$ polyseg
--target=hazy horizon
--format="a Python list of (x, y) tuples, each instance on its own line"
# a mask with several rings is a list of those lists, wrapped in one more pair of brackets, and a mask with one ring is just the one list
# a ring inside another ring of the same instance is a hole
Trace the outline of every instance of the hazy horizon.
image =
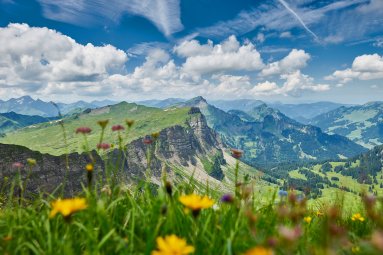
[[(7, 101), (13, 99), (19, 99), (23, 97), (30, 97), (34, 100), (40, 100), (46, 102), (52, 101), (56, 103), (73, 104), (81, 101), (89, 103), (96, 101), (111, 101), (116, 103), (121, 102), (135, 103), (149, 101), (161, 101), (171, 99), (177, 99), (186, 101), (200, 96), (195, 96), (187, 98), (177, 97), (172, 97), (160, 99), (158, 98), (150, 98), (139, 100), (128, 100), (130, 99), (115, 100), (112, 98), (97, 98), (90, 100), (83, 99), (71, 101), (58, 101), (40, 98), (35, 96), (25, 95), (18, 97), (13, 97), (6, 99), (0, 98), (0, 101)], [(361, 105), (374, 102), (383, 102), (383, 100), (367, 101), (363, 103), (347, 103), (325, 100), (320, 100), (316, 101), (312, 100), (302, 100), (298, 102), (290, 101), (277, 101), (279, 100), (272, 101), (262, 100), (262, 98), (247, 98), (225, 99), (210, 99), (206, 97), (201, 96), (209, 102), (222, 101), (229, 101), (246, 100), (261, 101), (268, 104), (303, 104), (326, 103), (332, 103), (348, 105)]]

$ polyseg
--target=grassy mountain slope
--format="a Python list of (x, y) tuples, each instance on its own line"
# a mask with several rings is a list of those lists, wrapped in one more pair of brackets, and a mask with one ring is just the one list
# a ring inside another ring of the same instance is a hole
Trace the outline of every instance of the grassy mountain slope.
[(345, 136), (359, 144), (368, 148), (371, 148), (377, 145), (383, 144), (383, 102), (372, 102), (360, 106), (342, 107), (316, 117), (311, 120), (310, 123), (321, 128), (327, 132)]
[[(279, 171), (280, 174), (287, 173), (287, 182), (292, 186), (303, 191), (305, 190), (316, 193), (321, 196), (321, 200), (330, 201), (341, 190), (346, 191), (348, 197), (352, 197), (357, 198), (360, 193), (368, 192), (373, 193), (379, 196), (383, 196), (383, 146), (377, 146), (367, 152), (348, 160), (338, 161), (329, 161), (320, 163), (308, 164), (304, 164), (299, 166), (287, 167), (282, 166), (278, 169), (275, 169), (275, 173)], [(276, 175), (282, 179), (282, 175)]]
[(309, 120), (321, 114), (323, 114), (333, 110), (342, 106), (346, 106), (347, 105), (331, 102), (316, 102), (314, 103), (292, 104), (272, 103), (268, 105), (273, 108), (278, 110), (290, 118), (306, 124), (309, 123)]
[[(25, 96), (18, 98), (12, 98), (6, 101), (0, 100), (0, 113), (14, 112), (19, 114), (28, 115), (36, 115), (46, 117), (54, 117), (58, 115), (57, 108), (50, 102), (46, 102), (39, 99), (34, 99), (29, 96)], [(77, 113), (86, 109), (90, 108), (92, 109), (109, 105), (115, 104), (115, 102), (108, 100), (104, 100), (100, 101), (94, 101), (90, 103), (83, 101), (79, 101), (72, 103), (56, 103), (62, 114)]]
[(138, 101), (137, 104), (144, 105), (144, 106), (160, 108), (166, 108), (182, 102), (186, 101), (186, 100), (179, 98), (166, 98), (168, 99), (160, 100), (155, 100), (157, 99), (150, 100)]
[[(64, 121), (67, 134), (69, 148), (69, 152), (82, 152), (81, 145), (83, 141), (83, 136), (74, 133), (78, 127), (87, 126), (95, 130), (89, 136), (89, 146), (94, 149), (98, 141), (100, 128), (97, 124), (98, 120), (110, 119), (111, 124), (105, 133), (105, 141), (112, 143), (117, 143), (117, 134), (111, 131), (110, 126), (118, 124), (124, 125), (126, 119), (132, 119), (137, 122), (130, 131), (128, 135), (128, 140), (130, 141), (161, 130), (167, 127), (177, 125), (183, 125), (188, 117), (189, 108), (164, 110), (142, 106), (132, 103), (127, 103), (124, 102), (114, 105), (87, 111), (81, 114), (65, 118)], [(57, 121), (50, 123), (44, 123), (21, 129), (17, 131), (9, 133), (4, 137), (0, 139), (1, 143), (22, 145), (37, 151), (54, 155), (60, 155), (66, 152), (61, 125)]]
[(7, 113), (0, 113), (0, 133), (4, 133), (25, 127), (31, 125), (35, 124), (49, 121), (53, 119), (54, 118), (49, 118), (38, 116), (26, 115), (18, 114), (14, 112), (9, 112)]

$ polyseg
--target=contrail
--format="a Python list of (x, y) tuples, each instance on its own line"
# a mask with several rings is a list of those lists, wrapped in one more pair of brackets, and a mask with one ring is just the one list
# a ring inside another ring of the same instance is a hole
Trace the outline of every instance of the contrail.
[(290, 8), (288, 4), (283, 0), (278, 0), (286, 9), (294, 15), (301, 24), (306, 30), (308, 32), (316, 39), (318, 40), (318, 39), (317, 35), (306, 26), (306, 25), (296, 12)]

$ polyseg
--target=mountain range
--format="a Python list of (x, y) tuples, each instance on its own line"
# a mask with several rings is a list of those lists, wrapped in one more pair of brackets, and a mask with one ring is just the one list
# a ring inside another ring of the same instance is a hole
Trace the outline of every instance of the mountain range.
[[(36, 100), (29, 96), (25, 96), (18, 98), (13, 98), (5, 101), (0, 100), (0, 113), (4, 113), (13, 112), (20, 114), (27, 115), (36, 115), (44, 117), (54, 117), (58, 116), (58, 111), (56, 107), (50, 102), (46, 102), (36, 98)], [(56, 103), (60, 110), (62, 114), (66, 114), (75, 113), (83, 110), (89, 108), (93, 109), (104, 106), (109, 105), (115, 104), (116, 102), (109, 100), (104, 100), (102, 101), (93, 101), (89, 103), (88, 102), (80, 101), (73, 103), (68, 104), (64, 103)]]
[[(278, 102), (272, 102), (268, 103), (261, 100), (247, 99), (235, 99), (233, 100), (207, 100), (209, 104), (227, 112), (233, 110), (238, 110), (246, 112), (251, 110), (255, 107), (265, 103), (271, 107), (278, 110), (290, 118), (306, 124), (308, 124), (311, 119), (319, 115), (330, 111), (343, 106), (351, 106), (349, 105), (331, 102), (316, 102), (312, 103), (290, 104), (286, 104)], [(187, 101), (186, 99), (174, 98), (168, 98), (170, 99), (158, 100), (151, 100), (139, 101), (136, 103), (151, 107), (166, 108)]]
[[(95, 165), (99, 169), (97, 173), (101, 176), (105, 162), (118, 162), (121, 158), (123, 162), (119, 180), (133, 180), (144, 178), (144, 174), (147, 168), (147, 152), (151, 153), (150, 167), (153, 175), (152, 182), (160, 185), (162, 171), (166, 170), (168, 178), (175, 182), (193, 177), (197, 186), (202, 186), (208, 182), (211, 187), (222, 190), (228, 190), (232, 185), (234, 178), (235, 159), (230, 156), (228, 148), (224, 146), (215, 132), (208, 126), (205, 118), (198, 109), (186, 108), (175, 110), (166, 117), (170, 117), (176, 114), (180, 115), (180, 123), (173, 117), (171, 125), (157, 126), (151, 124), (158, 124), (157, 114), (164, 111), (154, 108), (149, 108), (132, 104), (122, 103), (115, 106), (102, 108), (99, 112), (86, 113), (78, 119), (66, 120), (81, 124), (87, 124), (94, 120), (90, 116), (95, 113), (99, 117), (105, 117), (107, 110), (111, 114), (121, 110), (140, 111), (142, 117), (151, 114), (150, 118), (140, 121), (137, 117), (137, 129), (143, 128), (145, 133), (153, 130), (143, 127), (151, 125), (154, 130), (159, 131), (158, 136), (151, 144), (145, 143), (140, 134), (135, 133), (134, 128), (125, 133), (130, 136), (123, 156), (118, 149), (111, 149), (100, 156), (95, 151), (94, 139), (98, 141), (99, 134), (95, 132), (89, 135), (89, 142)], [(22, 162), (31, 157), (37, 159), (37, 166), (30, 177), (31, 179), (30, 192), (34, 193), (40, 190), (51, 192), (61, 183), (65, 175), (65, 155), (52, 155), (29, 149), (30, 148), (40, 148), (29, 143), (27, 147), (11, 144), (0, 144), (0, 177), (13, 176), (15, 171), (10, 170), (13, 162)], [(69, 182), (66, 192), (70, 194), (80, 190), (81, 182), (85, 183), (84, 167), (89, 161), (88, 153), (71, 152), (68, 156), (70, 165)], [(241, 180), (245, 175), (251, 178), (259, 175), (259, 171), (241, 162)], [(41, 143), (47, 146), (54, 146), (61, 141), (50, 137)], [(34, 142), (43, 140), (49, 128), (43, 126), (40, 128), (42, 135)], [(109, 143), (113, 137), (107, 131), (105, 139)], [(73, 138), (70, 134), (68, 143), (72, 146)], [(114, 115), (113, 121), (121, 121)], [(57, 125), (53, 124), (52, 128), (57, 131)], [(74, 187), (70, 182), (77, 183)], [(106, 157), (110, 161), (103, 161)]]
[(289, 118), (277, 110), (269, 107), (263, 103), (246, 112), (237, 110), (226, 112), (216, 107), (211, 105), (203, 97), (198, 97), (179, 104), (178, 107), (198, 107), (206, 117), (209, 126), (220, 134), (224, 142), (230, 146), (244, 151), (244, 161), (252, 165), (264, 168), (269, 168), (278, 164), (291, 162), (346, 158), (364, 152), (365, 148), (340, 135), (329, 135), (323, 132), (317, 127), (309, 125), (305, 125)]
[[(85, 164), (87, 156), (80, 156), (84, 151), (84, 137), (74, 132), (78, 127), (87, 126), (93, 130), (87, 137), (87, 144), (91, 150), (96, 149), (100, 136), (101, 129), (96, 121), (109, 119), (109, 125), (104, 134), (104, 141), (114, 146), (119, 144), (118, 132), (113, 132), (110, 127), (119, 124), (124, 125), (123, 142), (127, 144), (129, 159), (126, 163), (125, 174), (132, 178), (141, 178), (146, 168), (146, 155), (148, 146), (143, 143), (143, 138), (154, 133), (159, 132), (158, 144), (151, 149), (153, 154), (152, 166), (155, 173), (154, 183), (159, 182), (160, 172), (165, 168), (173, 178), (188, 178), (195, 173), (199, 182), (204, 183), (208, 180), (221, 189), (225, 189), (233, 180), (234, 158), (230, 156), (230, 148), (243, 149), (243, 155), (241, 159), (242, 177), (260, 175), (259, 168), (264, 174), (261, 180), (268, 185), (281, 185), (283, 178), (290, 185), (303, 189), (310, 186), (313, 195), (318, 196), (330, 189), (339, 188), (346, 182), (376, 182), (374, 178), (382, 161), (382, 154), (379, 146), (366, 153), (367, 149), (382, 142), (382, 103), (376, 102), (358, 106), (341, 106), (332, 110), (338, 104), (325, 102), (305, 105), (278, 105), (279, 109), (260, 100), (228, 100), (208, 101), (200, 96), (189, 100), (173, 98), (166, 100), (149, 100), (140, 102), (149, 106), (133, 103), (122, 102), (116, 104), (112, 101), (94, 101), (90, 103), (82, 101), (71, 104), (56, 103), (63, 115), (61, 119), (47, 115), (57, 115), (57, 108), (53, 104), (26, 97), (0, 102), (3, 111), (11, 109), (30, 113), (26, 115), (14, 112), (0, 113), (0, 145), (3, 151), (3, 157), (0, 164), (4, 170), (11, 162), (33, 155), (42, 160), (41, 174), (52, 180), (54, 164), (60, 169), (64, 166), (62, 154), (70, 153), (75, 171), (82, 171), (78, 164)], [(311, 124), (303, 124), (283, 113), (290, 110), (290, 115), (299, 115)], [(111, 160), (119, 154), (114, 148), (107, 152)], [(126, 119), (136, 120), (132, 128), (126, 126)], [(37, 181), (36, 187), (51, 187), (43, 181)], [(364, 173), (369, 177), (362, 180), (357, 179)], [(67, 139), (64, 139), (62, 123), (64, 124)], [(44, 116), (28, 115), (36, 111)], [(334, 169), (340, 165), (344, 166), (344, 170)], [(321, 173), (329, 169), (329, 164), (333, 168), (325, 174)], [(319, 114), (327, 109), (332, 109), (328, 112)], [(377, 191), (369, 186), (362, 186)], [(354, 181), (347, 179), (356, 177)]]
[(357, 143), (367, 148), (371, 148), (378, 145), (383, 144), (383, 102), (372, 102), (362, 105), (347, 107), (344, 106), (320, 115), (310, 120), (310, 124), (320, 127), (326, 132), (334, 134), (338, 134), (347, 137)]
[[(234, 101), (232, 105), (243, 110), (232, 110), (224, 111), (210, 104), (203, 97), (197, 97), (185, 102), (179, 99), (171, 99), (164, 101), (153, 101), (152, 104), (159, 105), (174, 105), (162, 110), (159, 108), (142, 106), (137, 104), (123, 103), (92, 109), (66, 116), (64, 120), (68, 130), (74, 130), (80, 126), (86, 125), (90, 126), (95, 124), (98, 119), (109, 119), (115, 124), (124, 123), (124, 118), (135, 119), (138, 123), (135, 129), (131, 132), (132, 138), (159, 131), (163, 128), (184, 123), (187, 117), (183, 108), (198, 107), (204, 115), (210, 128), (219, 133), (224, 143), (232, 147), (244, 150), (244, 160), (253, 166), (265, 168), (269, 168), (281, 163), (292, 162), (347, 158), (366, 151), (363, 147), (340, 135), (330, 135), (323, 132), (318, 127), (302, 124), (288, 117), (279, 111), (270, 107), (261, 101), (250, 100)], [(58, 122), (47, 122), (22, 129), (18, 131), (7, 133), (0, 142), (17, 144), (26, 146), (35, 150), (56, 155), (64, 153), (61, 128)], [(69, 152), (79, 151), (80, 138), (71, 132), (68, 136)], [(81, 101), (74, 105), (82, 109), (91, 105)], [(98, 139), (92, 138), (89, 143), (95, 148)], [(58, 105), (67, 112), (70, 108), (65, 105)], [(107, 132), (105, 136), (113, 138), (112, 132)], [(29, 97), (22, 100), (30, 102)]]
[(53, 117), (49, 118), (36, 115), (26, 115), (18, 114), (14, 112), (8, 112), (6, 113), (0, 113), (0, 134), (4, 135), (4, 133), (28, 126), (35, 124), (46, 122), (57, 119)]

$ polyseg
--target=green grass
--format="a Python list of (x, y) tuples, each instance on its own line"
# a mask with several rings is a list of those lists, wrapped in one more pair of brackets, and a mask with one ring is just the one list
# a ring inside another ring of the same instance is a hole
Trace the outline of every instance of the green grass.
[[(76, 128), (83, 126), (95, 127), (93, 132), (88, 136), (90, 148), (96, 148), (98, 141), (101, 128), (95, 124), (100, 120), (109, 119), (110, 123), (105, 133), (105, 137), (104, 141), (111, 143), (117, 143), (117, 137), (116, 133), (111, 131), (110, 126), (118, 124), (125, 125), (125, 119), (134, 119), (136, 122), (130, 130), (126, 140), (128, 142), (151, 133), (158, 132), (165, 128), (176, 125), (185, 125), (186, 120), (189, 118), (188, 114), (189, 108), (176, 108), (164, 110), (127, 103), (121, 103), (119, 104), (94, 110), (89, 113), (79, 115), (77, 118), (70, 118), (64, 119), (65, 127), (67, 132), (69, 152), (82, 152), (83, 136), (75, 133)], [(5, 138), (0, 138), (0, 143), (22, 145), (34, 150), (53, 155), (61, 155), (66, 153), (65, 144), (61, 127), (57, 122), (52, 122), (35, 125), (25, 128), (12, 133), (8, 133)]]
[[(24, 200), (20, 206), (17, 198), (10, 193), (3, 193), (0, 217), (0, 254), (149, 254), (157, 248), (156, 238), (174, 234), (183, 239), (195, 248), (195, 254), (244, 254), (247, 250), (259, 246), (273, 250), (277, 254), (321, 254), (326, 249), (343, 254), (351, 254), (352, 247), (359, 247), (361, 254), (381, 254), (370, 242), (371, 233), (383, 226), (381, 220), (373, 220), (369, 218), (360, 201), (352, 205), (359, 205), (352, 207), (344, 206), (341, 198), (345, 194), (338, 190), (337, 198), (329, 189), (321, 200), (309, 201), (307, 207), (304, 200), (300, 202), (290, 195), (289, 199), (276, 197), (277, 188), (265, 185), (256, 180), (240, 188), (239, 194), (232, 203), (224, 203), (220, 201), (221, 194), (229, 192), (233, 194), (233, 183), (227, 186), (228, 190), (223, 192), (195, 180), (182, 169), (174, 169), (181, 177), (169, 180), (172, 184), (172, 192), (168, 193), (161, 183), (159, 187), (150, 185), (143, 180), (139, 183), (127, 186), (121, 182), (114, 186), (106, 180), (96, 182), (92, 189), (85, 189), (77, 195), (86, 199), (88, 207), (74, 214), (66, 219), (60, 215), (49, 218), (52, 207), (51, 203), (58, 197), (53, 193), (47, 197), (42, 194), (34, 200)], [(213, 207), (201, 210), (197, 216), (187, 212), (179, 200), (180, 195), (193, 193), (205, 195), (215, 200)], [(360, 212), (366, 221), (350, 221), (353, 212)], [(334, 235), (331, 226), (339, 226), (344, 232)], [(106, 184), (111, 188), (110, 193), (102, 191)], [(349, 246), (339, 246), (340, 240), (347, 241)], [(330, 212), (335, 206), (341, 211), (336, 214)], [(303, 220), (308, 215), (312, 220), (309, 224)], [(251, 170), (240, 168), (240, 173)], [(318, 217), (317, 210), (324, 214)], [(271, 239), (275, 244), (270, 247)]]
[[(156, 238), (174, 234), (195, 248), (195, 254), (210, 254), (225, 255), (244, 254), (253, 247), (261, 247), (272, 250), (276, 254), (353, 254), (353, 250), (358, 249), (360, 254), (383, 254), (372, 240), (372, 236), (380, 235), (383, 239), (383, 217), (380, 212), (382, 207), (383, 199), (365, 207), (360, 196), (334, 188), (325, 187), (320, 198), (313, 200), (299, 200), (296, 195), (300, 192), (290, 190), (287, 197), (278, 197), (279, 186), (262, 180), (264, 173), (239, 161), (239, 184), (234, 183), (236, 160), (230, 156), (228, 151), (224, 151), (223, 155), (227, 164), (221, 167), (226, 177), (221, 182), (200, 178), (199, 174), (207, 174), (202, 168), (208, 169), (211, 163), (209, 156), (198, 159), (202, 169), (166, 164), (173, 171), (154, 181), (150, 176), (137, 181), (129, 180), (129, 184), (118, 182), (120, 171), (115, 176), (111, 170), (117, 168), (106, 163), (106, 179), (95, 180), (89, 188), (85, 182), (83, 189), (75, 196), (86, 199), (87, 208), (65, 218), (61, 215), (49, 217), (54, 201), (61, 197), (60, 185), (55, 193), (49, 194), (40, 193), (35, 197), (25, 197), (16, 191), (25, 189), (26, 182), (19, 179), (16, 171), (14, 178), (0, 182), (0, 254), (137, 254), (151, 254), (157, 247)], [(111, 125), (123, 123), (125, 119), (136, 119), (136, 125), (130, 131), (127, 141), (155, 132), (174, 124), (185, 125), (188, 116), (188, 108), (167, 111), (130, 104), (120, 104), (118, 109), (106, 108), (82, 115), (77, 119), (69, 119), (65, 121), (71, 151), (81, 151), (83, 136), (72, 133), (78, 126), (87, 126), (94, 127), (97, 120), (110, 119)], [(46, 123), (34, 128), (30, 128), (11, 134), (5, 138), (14, 143), (27, 143), (30, 148), (57, 155), (65, 152), (63, 144), (58, 143), (62, 136), (59, 125)], [(178, 199), (185, 194), (199, 194), (214, 199), (214, 205), (193, 214)], [(369, 186), (363, 186), (350, 177), (344, 176), (334, 172), (327, 172), (327, 178), (339, 177), (338, 185), (362, 190)], [(99, 132), (94, 131), (88, 138), (91, 149), (95, 146), (98, 140)], [(221, 196), (228, 193), (234, 198), (230, 203), (221, 202)], [(109, 130), (104, 138), (108, 142), (115, 142), (115, 135)], [(365, 221), (351, 221), (353, 213), (359, 213), (364, 217)], [(309, 170), (324, 176), (320, 171), (322, 164), (316, 164)], [(303, 179), (307, 178), (295, 170), (290, 173), (291, 177)], [(345, 162), (331, 162), (333, 168)], [(305, 222), (305, 217), (311, 217), (311, 223)]]
[(289, 172), (289, 176), (293, 178), (307, 180), (307, 177), (303, 174), (299, 173), (299, 170), (294, 170)]

